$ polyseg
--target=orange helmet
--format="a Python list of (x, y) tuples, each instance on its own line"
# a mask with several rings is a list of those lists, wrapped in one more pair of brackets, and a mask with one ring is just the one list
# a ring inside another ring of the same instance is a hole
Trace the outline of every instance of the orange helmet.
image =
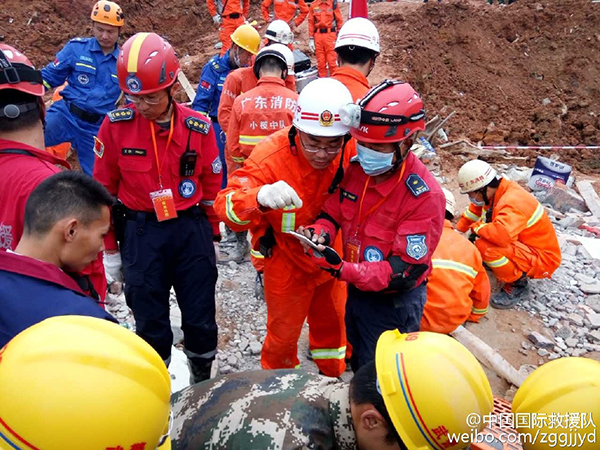
[(118, 27), (122, 27), (125, 22), (123, 12), (119, 5), (113, 2), (104, 0), (100, 0), (93, 7), (90, 18), (93, 21), (104, 24)]
[(154, 33), (138, 33), (127, 40), (120, 51), (117, 63), (117, 72), (120, 88), (127, 94), (150, 94), (169, 87), (175, 83), (180, 70), (180, 64), (173, 48), (166, 40)]
[(36, 96), (42, 97), (45, 91), (41, 72), (37, 70), (27, 57), (16, 49), (8, 45), (0, 43), (0, 90), (8, 89), (12, 89)]
[(417, 131), (425, 130), (425, 113), (421, 97), (408, 83), (392, 80), (386, 80), (370, 90), (364, 98), (359, 101), (357, 105), (351, 104), (340, 111), (341, 120), (346, 124), (351, 126), (351, 136), (360, 141), (374, 143), (391, 143), (403, 141)]

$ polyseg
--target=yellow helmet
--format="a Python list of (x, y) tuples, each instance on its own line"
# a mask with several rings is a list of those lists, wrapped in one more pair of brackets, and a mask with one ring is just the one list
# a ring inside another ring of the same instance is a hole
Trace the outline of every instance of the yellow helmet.
[[(403, 334), (395, 329), (382, 334), (377, 343), (375, 359), (378, 383), (387, 410), (398, 434), (409, 450), (449, 449), (454, 450), (466, 447), (475, 431), (480, 432), (484, 427), (484, 417), (493, 411), (493, 397), (490, 385), (481, 366), (474, 356), (462, 345), (447, 335), (425, 332)], [(450, 435), (455, 435), (454, 441)]]
[(248, 24), (243, 24), (236, 29), (231, 35), (232, 42), (244, 50), (256, 55), (258, 51), (260, 46), (261, 40), (260, 36), (257, 30), (252, 26)]
[(125, 23), (123, 11), (119, 5), (113, 2), (104, 0), (99, 0), (94, 6), (90, 15), (91, 20), (100, 23), (118, 27), (122, 27)]
[(154, 450), (162, 443), (159, 450), (170, 449), (169, 431), (170, 423), (170, 376), (160, 356), (143, 340), (129, 331), (113, 323), (100, 319), (78, 316), (60, 316), (45, 320), (25, 330), (11, 340), (0, 352), (0, 449), (87, 450), (121, 449), (126, 450)]
[(563, 448), (576, 448), (582, 450), (598, 449), (600, 445), (597, 440), (597, 427), (600, 427), (600, 362), (581, 357), (567, 357), (548, 362), (537, 369), (529, 376), (518, 390), (512, 404), (515, 427), (520, 434), (522, 446), (525, 450), (541, 450)]

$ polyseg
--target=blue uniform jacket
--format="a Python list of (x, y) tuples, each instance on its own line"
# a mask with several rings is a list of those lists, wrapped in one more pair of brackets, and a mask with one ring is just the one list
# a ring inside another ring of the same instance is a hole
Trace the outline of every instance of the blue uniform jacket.
[(119, 51), (117, 45), (112, 53), (105, 56), (96, 38), (76, 38), (69, 41), (57, 55), (54, 61), (42, 69), (42, 74), (45, 87), (49, 89), (62, 85), (66, 80), (69, 84), (61, 93), (64, 99), (89, 112), (103, 115), (115, 108), (115, 104), (121, 92), (119, 86), (116, 69), (116, 64)]
[(224, 82), (229, 72), (234, 69), (230, 63), (230, 51), (228, 50), (223, 56), (215, 55), (203, 67), (195, 98), (192, 104), (192, 109), (209, 116), (215, 121), (218, 115), (218, 108), (223, 87)]
[(50, 317), (65, 315), (81, 315), (110, 320), (116, 323), (116, 319), (102, 308), (91, 298), (82, 293), (75, 282), (56, 266), (29, 258), (0, 250), (0, 349), (16, 335), (25, 329)]

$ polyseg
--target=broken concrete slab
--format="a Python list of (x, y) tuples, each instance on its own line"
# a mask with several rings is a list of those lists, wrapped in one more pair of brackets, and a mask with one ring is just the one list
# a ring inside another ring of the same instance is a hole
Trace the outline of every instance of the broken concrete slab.
[(535, 331), (528, 334), (528, 338), (537, 348), (553, 349), (554, 345), (553, 341), (540, 333)]
[(578, 327), (582, 327), (584, 325), (583, 318), (583, 317), (579, 315), (574, 313), (569, 313), (566, 318), (569, 322)]
[(600, 313), (600, 295), (589, 295), (585, 300), (585, 304), (593, 309), (596, 313)]
[(590, 328), (595, 329), (600, 328), (600, 314), (596, 313), (589, 313), (585, 316), (590, 323)]
[(574, 190), (570, 189), (563, 185), (557, 185), (545, 191), (536, 192), (536, 195), (539, 201), (543, 203), (549, 204), (552, 208), (564, 213), (568, 212), (572, 208), (585, 213), (588, 209), (585, 200), (578, 194)]
[(581, 196), (584, 200), (588, 208), (592, 213), (592, 214), (598, 218), (600, 218), (600, 198), (596, 192), (591, 182), (587, 180), (577, 181), (576, 184), (577, 188)]
[(581, 284), (579, 288), (583, 293), (588, 294), (600, 294), (600, 283), (596, 282), (597, 283), (589, 284)]

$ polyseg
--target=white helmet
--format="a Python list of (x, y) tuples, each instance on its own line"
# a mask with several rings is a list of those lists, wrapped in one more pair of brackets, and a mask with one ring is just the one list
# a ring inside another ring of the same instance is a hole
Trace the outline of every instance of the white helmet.
[(456, 214), (456, 203), (454, 195), (448, 189), (444, 188), (442, 188), (446, 201), (446, 211), (452, 215), (453, 216), (457, 215)]
[(465, 194), (476, 191), (488, 185), (492, 181), (497, 178), (497, 172), (491, 165), (484, 161), (480, 160), (471, 160), (463, 165), (458, 172), (458, 182), (461, 190), (461, 194)]
[(294, 36), (288, 24), (285, 21), (277, 19), (279, 20), (275, 20), (269, 24), (265, 33), (265, 38), (272, 41), (286, 45), (293, 43)]
[(269, 56), (276, 58), (282, 62), (287, 67), (289, 76), (290, 66), (289, 58), (292, 59), (292, 73), (293, 75), (293, 55), (290, 49), (284, 45), (280, 44), (273, 44), (263, 48), (257, 53), (253, 66), (253, 71), (257, 80), (259, 77), (259, 73), (261, 65), (262, 59)]
[(349, 132), (350, 127), (342, 123), (340, 117), (339, 112), (342, 107), (352, 102), (352, 96), (348, 89), (340, 82), (331, 78), (321, 78), (308, 83), (301, 92), (298, 99), (297, 107), (293, 121), (293, 125), (299, 130), (310, 135), (322, 137), (330, 137), (343, 136)]
[(335, 49), (346, 46), (354, 46), (364, 48), (380, 54), (380, 42), (378, 30), (370, 20), (361, 17), (357, 17), (351, 19), (344, 23), (339, 32), (335, 45)]

